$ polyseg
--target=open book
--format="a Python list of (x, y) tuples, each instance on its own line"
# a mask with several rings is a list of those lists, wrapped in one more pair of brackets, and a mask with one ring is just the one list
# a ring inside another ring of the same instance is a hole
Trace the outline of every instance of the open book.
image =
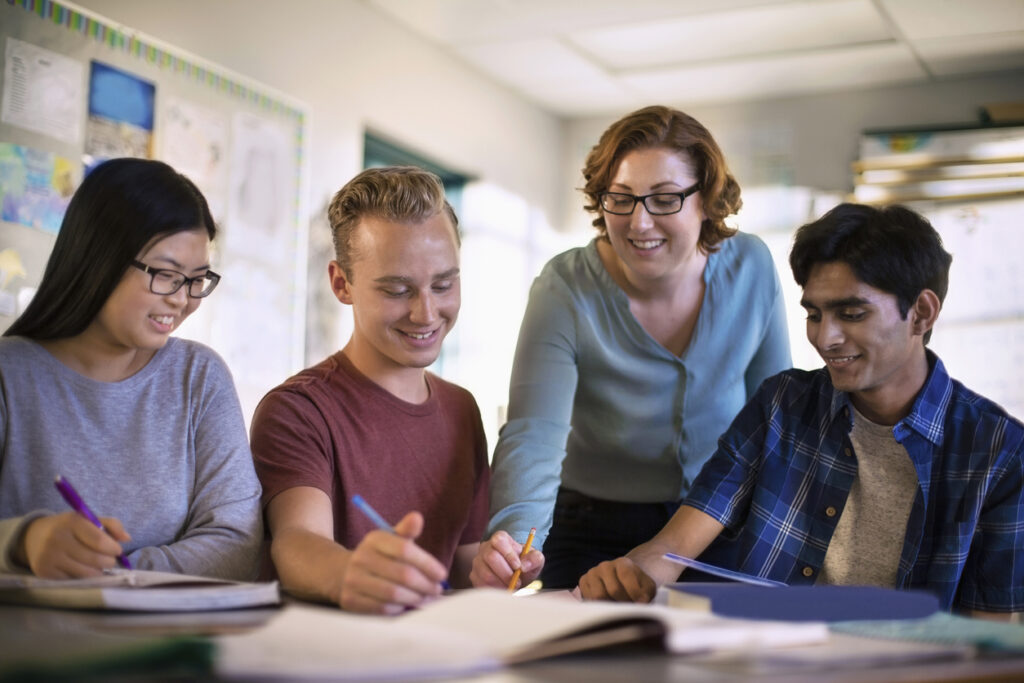
[(743, 621), (651, 605), (580, 602), (564, 594), (515, 597), (502, 590), (476, 589), (449, 596), (395, 618), (353, 615), (331, 608), (291, 604), (264, 627), (250, 633), (218, 638), (217, 674), (227, 677), (284, 676), (291, 679), (310, 678), (431, 677), (465, 675), (541, 658), (624, 643), (645, 641), (676, 654), (814, 643), (828, 639), (825, 625)]
[(113, 569), (98, 577), (78, 579), (44, 579), (24, 574), (0, 574), (0, 602), (80, 609), (97, 609), (143, 611), (197, 611), (230, 609), (278, 604), (280, 600), (277, 583), (249, 583), (154, 571)]

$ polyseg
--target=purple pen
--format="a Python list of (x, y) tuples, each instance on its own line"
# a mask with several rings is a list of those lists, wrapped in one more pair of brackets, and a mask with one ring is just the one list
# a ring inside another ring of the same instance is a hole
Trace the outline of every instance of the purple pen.
[[(72, 509), (84, 517), (100, 529), (105, 529), (99, 519), (91, 510), (67, 479), (59, 475), (55, 478), (55, 486), (60, 494)], [(118, 563), (125, 569), (132, 569), (131, 564), (125, 555), (121, 554), (117, 558)]]

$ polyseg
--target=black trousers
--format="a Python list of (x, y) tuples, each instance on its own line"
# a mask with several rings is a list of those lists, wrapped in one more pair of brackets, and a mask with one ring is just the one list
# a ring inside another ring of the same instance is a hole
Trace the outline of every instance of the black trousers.
[(601, 562), (622, 556), (636, 546), (648, 540), (661, 530), (680, 505), (678, 501), (662, 503), (623, 503), (594, 498), (562, 487), (558, 493), (555, 505), (552, 528), (544, 544), (545, 565), (540, 576), (544, 588), (567, 589), (574, 588), (584, 573)]

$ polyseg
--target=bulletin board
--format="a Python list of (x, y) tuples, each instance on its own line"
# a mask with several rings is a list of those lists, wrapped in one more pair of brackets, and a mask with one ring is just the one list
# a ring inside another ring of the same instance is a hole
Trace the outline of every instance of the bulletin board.
[(0, 13), (0, 331), (7, 328), (30, 299), (41, 278), (67, 203), (87, 169), (106, 158), (126, 156), (162, 159), (193, 180), (206, 196), (219, 230), (214, 246), (213, 267), (223, 278), (216, 292), (182, 325), (177, 334), (209, 344), (225, 358), (235, 378), (247, 421), (262, 395), (296, 370), (303, 363), (306, 242), (307, 108), (287, 96), (69, 3), (44, 0), (1, 0)]

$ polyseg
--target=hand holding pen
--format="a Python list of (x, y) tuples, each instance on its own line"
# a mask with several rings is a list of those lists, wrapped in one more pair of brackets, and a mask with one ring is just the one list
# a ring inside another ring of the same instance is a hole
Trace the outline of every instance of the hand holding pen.
[(48, 578), (73, 578), (94, 576), (117, 563), (123, 567), (131, 568), (120, 544), (131, 540), (120, 521), (111, 517), (98, 518), (89, 508), (66, 479), (58, 476), (55, 486), (74, 511), (34, 519), (27, 527), (21, 542), (15, 550), (15, 558), (27, 566), (38, 576)]
[(349, 555), (342, 579), (339, 600), (340, 606), (347, 610), (373, 613), (396, 614), (438, 596), (447, 585), (445, 578), (448, 570), (435, 558), (414, 542), (422, 533), (424, 522), (419, 512), (409, 512), (393, 527), (361, 497), (356, 494), (351, 501), (378, 528), (366, 534)]
[[(73, 510), (81, 515), (98, 528), (105, 531), (104, 525), (83, 500), (68, 480), (59, 475), (55, 479), (55, 486), (61, 495)], [(126, 556), (122, 553), (117, 556), (117, 561), (120, 566), (126, 569), (132, 569), (131, 565)]]

